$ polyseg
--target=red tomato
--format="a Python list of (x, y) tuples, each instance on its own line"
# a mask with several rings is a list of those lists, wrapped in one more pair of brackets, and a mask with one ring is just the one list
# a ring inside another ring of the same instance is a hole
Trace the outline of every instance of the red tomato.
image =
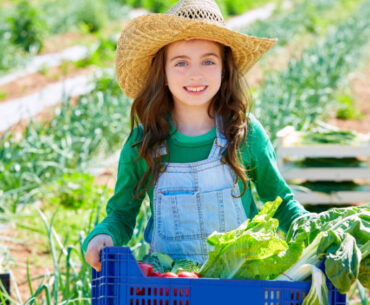
[(199, 278), (199, 275), (195, 274), (197, 273), (191, 272), (181, 271), (177, 273), (178, 277), (187, 278)]
[(156, 277), (161, 277), (162, 273), (158, 271), (156, 271), (152, 273), (151, 276)]
[(161, 277), (170, 277), (175, 278), (176, 277), (177, 279), (178, 275), (176, 273), (170, 272), (166, 272), (162, 274)]
[(153, 266), (147, 263), (142, 262), (138, 262), (139, 265), (141, 269), (145, 276), (151, 276), (153, 272)]

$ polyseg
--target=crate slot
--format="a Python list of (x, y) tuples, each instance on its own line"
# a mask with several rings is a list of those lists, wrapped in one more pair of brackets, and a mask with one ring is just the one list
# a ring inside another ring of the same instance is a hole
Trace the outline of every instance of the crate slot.
[(280, 290), (265, 290), (265, 300), (279, 300), (280, 298)]
[(280, 296), (281, 298), (280, 290), (273, 289), (266, 289), (265, 292), (265, 300), (264, 305), (280, 305)]

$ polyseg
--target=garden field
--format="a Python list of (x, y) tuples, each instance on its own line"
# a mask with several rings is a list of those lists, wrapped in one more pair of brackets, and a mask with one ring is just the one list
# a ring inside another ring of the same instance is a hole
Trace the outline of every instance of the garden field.
[[(151, 12), (164, 12), (177, 1), (171, 0), (54, 0), (0, 1), (0, 274), (10, 274), (10, 296), (4, 287), (0, 287), (0, 304), (91, 304), (91, 267), (85, 262), (81, 244), (88, 233), (105, 215), (105, 204), (113, 193), (120, 150), (128, 135), (130, 126), (129, 117), (132, 100), (123, 94), (115, 80), (114, 63), (115, 50), (120, 31), (131, 18)], [(217, 0), (228, 26), (247, 34), (278, 39), (278, 43), (248, 72), (247, 79), (251, 88), (254, 103), (253, 112), (265, 128), (275, 148), (279, 145), (278, 132), (288, 125), (302, 133), (334, 131), (338, 133), (331, 143), (348, 143), (344, 137), (370, 136), (370, 0)], [(128, 245), (137, 259), (141, 259), (150, 249), (143, 239), (143, 232), (150, 215), (149, 201), (146, 197), (139, 213), (133, 235)], [(347, 295), (347, 304), (363, 305), (370, 301), (370, 292), (356, 280)], [(318, 206), (301, 202), (309, 211), (319, 212), (339, 205), (334, 203)], [(370, 187), (370, 180), (342, 182), (356, 184), (356, 188)], [(343, 204), (339, 206), (361, 206), (370, 203), (370, 196), (368, 200)], [(357, 164), (370, 164), (368, 160), (350, 160)], [(308, 187), (308, 183), (298, 183), (299, 187)], [(255, 199), (261, 205), (256, 192)]]

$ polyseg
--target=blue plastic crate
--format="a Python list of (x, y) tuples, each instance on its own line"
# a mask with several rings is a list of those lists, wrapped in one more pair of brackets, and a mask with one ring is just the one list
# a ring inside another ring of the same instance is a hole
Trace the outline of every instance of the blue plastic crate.
[[(144, 276), (129, 247), (107, 247), (102, 250), (101, 258), (102, 264), (102, 272), (92, 271), (92, 305), (204, 305), (208, 304), (217, 305), (231, 304), (236, 305), (301, 305), (311, 286), (311, 281), (305, 281), (290, 282), (282, 281), (246, 280), (233, 280), (203, 278), (199, 279), (183, 278), (170, 278), (148, 277)], [(330, 305), (346, 305), (346, 296), (339, 293), (328, 280), (329, 300)]]

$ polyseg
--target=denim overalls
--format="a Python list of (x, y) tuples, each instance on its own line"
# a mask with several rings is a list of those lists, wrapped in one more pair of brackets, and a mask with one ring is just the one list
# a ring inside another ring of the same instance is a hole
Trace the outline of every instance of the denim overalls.
[[(227, 148), (227, 139), (223, 136), (220, 117), (216, 115), (216, 129), (217, 135), (208, 158), (202, 161), (187, 163), (165, 163), (166, 169), (159, 177), (153, 191), (153, 208), (154, 224), (151, 216), (145, 231), (145, 239), (151, 246), (150, 252), (165, 252), (174, 259), (189, 259), (200, 263), (204, 263), (213, 247), (207, 244), (207, 238), (213, 231), (224, 232), (234, 229), (246, 220), (246, 215), (240, 198), (233, 198), (231, 194), (240, 195), (237, 183), (233, 188), (235, 174), (229, 165), (221, 163), (222, 152)], [(162, 155), (166, 153), (164, 146), (160, 148)]]

